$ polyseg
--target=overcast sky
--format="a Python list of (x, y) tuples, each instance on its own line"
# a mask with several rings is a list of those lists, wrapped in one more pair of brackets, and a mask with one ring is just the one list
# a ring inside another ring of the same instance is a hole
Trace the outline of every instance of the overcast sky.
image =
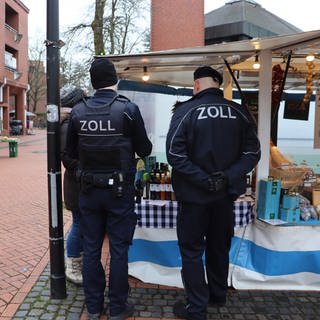
[[(285, 0), (256, 0), (263, 8), (278, 16), (302, 30), (307, 31), (320, 29), (320, 20), (319, 16), (320, 12), (320, 0), (305, 0), (301, 1)], [(64, 30), (67, 26), (71, 26), (84, 19), (88, 14), (88, 8), (94, 4), (94, 0), (59, 0), (60, 22), (60, 31)], [(30, 9), (29, 18), (29, 35), (31, 39), (43, 39), (43, 37), (46, 33), (46, 0), (21, 0)], [(229, 0), (205, 0), (205, 13), (206, 13), (223, 6)]]

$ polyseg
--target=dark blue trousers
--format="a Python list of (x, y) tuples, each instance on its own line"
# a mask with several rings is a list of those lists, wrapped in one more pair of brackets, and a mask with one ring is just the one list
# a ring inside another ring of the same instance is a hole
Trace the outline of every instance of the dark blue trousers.
[[(177, 218), (177, 232), (178, 242), (182, 259), (182, 278), (187, 298), (188, 310), (195, 320), (201, 320), (206, 319), (206, 311), (209, 298), (216, 300), (222, 301), (226, 299), (229, 262), (229, 252), (234, 231), (234, 224), (233, 201), (228, 195), (208, 204), (180, 203), (180, 208)], [(205, 267), (202, 259), (205, 253)], [(206, 271), (207, 282), (205, 277)]]
[(83, 236), (83, 248), (84, 252), (83, 261), (83, 285), (84, 289), (86, 306), (89, 313), (100, 313), (104, 307), (104, 293), (106, 286), (106, 276), (101, 261), (101, 251), (105, 236), (106, 230), (109, 238), (110, 262), (110, 266), (108, 294), (109, 300), (109, 311), (111, 316), (117, 315), (125, 309), (125, 304), (127, 301), (129, 289), (128, 278), (128, 248), (132, 241), (134, 231), (137, 219), (134, 210), (134, 196), (133, 187), (125, 191), (123, 197), (117, 198), (114, 194), (111, 189), (106, 189), (92, 188), (85, 193), (81, 192), (79, 199), (79, 205), (81, 213), (80, 222), (81, 231)]

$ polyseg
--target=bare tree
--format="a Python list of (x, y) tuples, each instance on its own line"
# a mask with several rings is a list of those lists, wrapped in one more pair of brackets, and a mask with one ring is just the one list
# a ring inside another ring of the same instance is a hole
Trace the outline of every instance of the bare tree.
[(75, 61), (75, 62), (71, 59), (67, 60), (61, 56), (60, 61), (60, 87), (61, 87), (67, 84), (71, 84), (84, 89), (88, 89), (89, 85), (88, 64), (89, 62), (84, 63)]
[(92, 52), (97, 55), (104, 54), (129, 53), (135, 50), (140, 51), (150, 48), (144, 48), (146, 38), (149, 33), (148, 27), (141, 24), (141, 21), (147, 21), (146, 16), (148, 12), (149, 4), (149, 0), (95, 0), (94, 17), (92, 23), (82, 22), (75, 26), (67, 30), (64, 34), (67, 38), (65, 42), (70, 45), (75, 44), (81, 52), (88, 51), (92, 56)]
[[(29, 64), (28, 77), (29, 89), (27, 92), (27, 110), (36, 113), (44, 113), (46, 110), (46, 96), (47, 90), (46, 81), (45, 58), (46, 48), (44, 44), (39, 41), (29, 47)], [(60, 57), (60, 88), (66, 84), (72, 84), (88, 90), (89, 86), (89, 79), (88, 70), (89, 60), (85, 61), (75, 61), (74, 59), (62, 56), (64, 57)]]
[(34, 46), (29, 48), (29, 64), (28, 77), (29, 89), (27, 93), (27, 109), (35, 113), (39, 110), (39, 103), (41, 102), (45, 103), (46, 99), (46, 76), (44, 63), (45, 55), (45, 50), (46, 50), (44, 45), (37, 42)]
[(95, 14), (94, 19), (92, 22), (91, 27), (93, 32), (94, 44), (94, 51), (96, 55), (104, 55), (105, 53), (104, 43), (103, 30), (103, 19), (106, 0), (96, 0), (95, 3)]
[(146, 26), (142, 27), (137, 24), (143, 20), (143, 13), (147, 12), (147, 4), (146, 0), (111, 0), (111, 6), (110, 15), (105, 18), (105, 43), (109, 53), (114, 54), (119, 53), (119, 54), (131, 52), (140, 45), (140, 49), (146, 49), (144, 46), (146, 34), (149, 34)]

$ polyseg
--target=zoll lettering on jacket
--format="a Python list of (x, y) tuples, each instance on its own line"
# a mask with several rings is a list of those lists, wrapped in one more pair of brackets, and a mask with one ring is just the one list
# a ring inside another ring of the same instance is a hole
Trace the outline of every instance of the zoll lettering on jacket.
[(114, 131), (116, 130), (116, 128), (112, 128), (111, 120), (104, 121), (100, 120), (96, 121), (97, 120), (80, 120), (81, 126), (80, 131), (85, 132), (91, 131), (92, 132), (112, 131)]
[(220, 106), (208, 105), (199, 107), (195, 110), (199, 111), (199, 114), (197, 120), (200, 120), (210, 118), (222, 118), (237, 119), (237, 115), (233, 114), (231, 108), (228, 106), (218, 105)]

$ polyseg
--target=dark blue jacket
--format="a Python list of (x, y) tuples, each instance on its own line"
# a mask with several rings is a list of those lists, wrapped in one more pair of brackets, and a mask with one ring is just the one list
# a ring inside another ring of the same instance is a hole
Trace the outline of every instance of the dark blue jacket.
[[(152, 150), (152, 145), (147, 135), (143, 119), (137, 105), (124, 98), (119, 98), (114, 105), (115, 108), (118, 103), (124, 104), (123, 112), (118, 115), (123, 117), (123, 135), (130, 140), (132, 146), (130, 149), (132, 154), (127, 156), (134, 159), (135, 154), (142, 158), (150, 154)], [(79, 159), (79, 131), (80, 121), (86, 112), (86, 106), (85, 108), (82, 102), (72, 109), (67, 136), (66, 147), (66, 151), (69, 156), (75, 159)], [(96, 91), (93, 97), (87, 98), (87, 106), (93, 108), (93, 116), (95, 111), (98, 114), (92, 119), (99, 119), (100, 115), (108, 103), (112, 102), (117, 95), (115, 91), (108, 89), (102, 89)], [(135, 172), (135, 163), (133, 160), (132, 163), (131, 168), (126, 168), (126, 171)], [(95, 139), (105, 139), (102, 137), (98, 137)], [(115, 140), (117, 143), (117, 139), (115, 136)], [(97, 159), (97, 164), (100, 159)]]
[(71, 109), (66, 107), (64, 113), (61, 113), (60, 122), (61, 120), (60, 127), (60, 142), (61, 156), (61, 160), (65, 168), (64, 176), (63, 181), (63, 195), (64, 203), (67, 209), (73, 211), (78, 209), (79, 196), (80, 186), (76, 179), (76, 174), (75, 170), (77, 169), (79, 163), (78, 160), (73, 159), (68, 156), (65, 151), (66, 139), (67, 131)]
[(179, 104), (174, 111), (167, 136), (166, 145), (167, 160), (172, 167), (172, 183), (178, 201), (198, 203), (207, 203), (222, 195), (224, 192), (213, 193), (208, 190), (209, 185), (208, 180), (210, 173), (223, 170), (228, 179), (228, 193), (234, 198), (244, 193), (246, 188), (246, 174), (254, 168), (260, 159), (260, 143), (256, 135), (250, 116), (245, 108), (234, 102), (224, 99), (221, 89), (210, 88), (200, 92), (189, 100)]

